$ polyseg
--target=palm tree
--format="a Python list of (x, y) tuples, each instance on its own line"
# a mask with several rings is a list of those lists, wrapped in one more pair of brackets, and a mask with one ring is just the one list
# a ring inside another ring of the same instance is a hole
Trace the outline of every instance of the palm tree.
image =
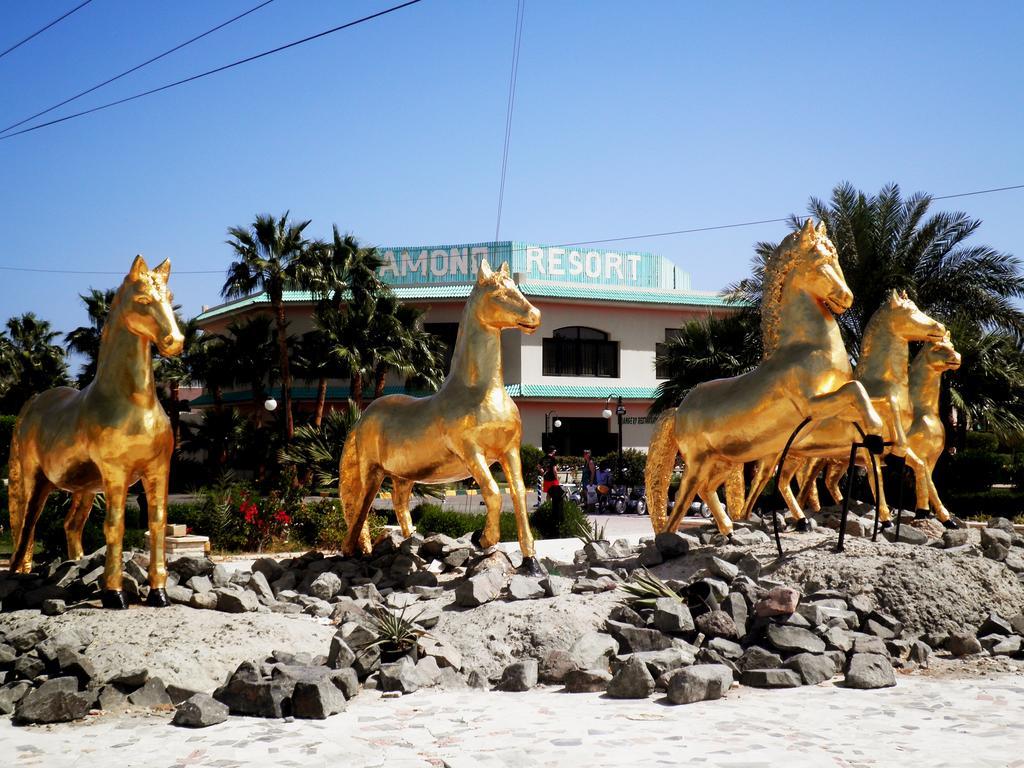
[(303, 425), (297, 428), (294, 439), (279, 450), (278, 457), (281, 464), (294, 466), (307, 483), (311, 478), (317, 486), (336, 486), (342, 451), (348, 432), (359, 418), (360, 412), (354, 401), (348, 400), (347, 407), (329, 412), (321, 425)]
[(234, 372), (231, 383), (249, 385), (254, 420), (260, 424), (269, 391), (280, 372), (276, 359), (275, 349), (278, 345), (277, 333), (270, 318), (264, 315), (256, 315), (244, 323), (233, 323), (227, 327), (228, 335), (221, 337), (230, 372)]
[(305, 381), (317, 383), (317, 396), (314, 414), (314, 426), (320, 427), (323, 420), (326, 401), (328, 379), (348, 376), (348, 370), (333, 350), (339, 345), (329, 329), (331, 324), (321, 324), (322, 313), (319, 309), (314, 312), (314, 321), (317, 326), (314, 330), (303, 334), (296, 346), (295, 362), (297, 375)]
[(2, 394), (0, 398), (0, 413), (18, 413), (25, 402), (34, 395), (54, 387), (68, 384), (66, 356), (62, 347), (54, 343), (60, 334), (52, 329), (48, 321), (39, 319), (32, 311), (10, 319), (6, 322), (6, 333), (0, 331), (0, 375)]
[[(1022, 420), (1016, 394), (1006, 400), (1008, 393), (1019, 391), (1021, 379), (1011, 380), (1024, 366), (1024, 313), (1014, 302), (1024, 296), (1024, 277), (1019, 259), (984, 245), (971, 245), (966, 242), (982, 223), (962, 212), (939, 212), (928, 215), (932, 197), (920, 192), (903, 199), (898, 185), (888, 184), (876, 195), (867, 195), (846, 182), (835, 187), (828, 202), (811, 197), (808, 213), (825, 222), (855, 299), (853, 307), (838, 318), (852, 358), (858, 358), (864, 326), (893, 289), (905, 290), (923, 311), (954, 329), (953, 343), (963, 352), (975, 348), (973, 364), (965, 362), (957, 374), (944, 377), (944, 403), (955, 405), (964, 417), (954, 424), (960, 445), (971, 422), (983, 422), (1016, 431)], [(753, 275), (728, 289), (733, 299), (759, 304), (764, 262), (776, 244), (759, 242), (753, 262)], [(952, 411), (947, 407), (943, 415), (948, 427), (953, 426)], [(800, 226), (799, 217), (790, 217), (792, 228)]]
[(116, 293), (116, 289), (101, 290), (90, 287), (89, 294), (79, 295), (86, 306), (89, 325), (79, 327), (65, 335), (65, 345), (68, 350), (86, 357), (86, 361), (77, 377), (78, 387), (83, 387), (95, 378), (97, 363), (103, 328)]
[(285, 438), (290, 441), (294, 429), (291, 395), (291, 378), (288, 355), (287, 322), (283, 294), (286, 289), (304, 287), (310, 280), (310, 269), (320, 248), (302, 236), (310, 220), (290, 224), (287, 212), (278, 219), (268, 214), (259, 214), (249, 228), (233, 227), (227, 231), (231, 238), (227, 241), (239, 259), (230, 265), (222, 291), (224, 297), (230, 299), (249, 295), (258, 290), (265, 292), (270, 302), (276, 323), (280, 372), (283, 392)]
[(752, 369), (761, 357), (760, 331), (756, 316), (744, 310), (722, 317), (708, 316), (702, 319), (689, 321), (667, 340), (655, 360), (656, 366), (670, 371), (670, 377), (659, 385), (655, 399), (648, 411), (652, 416), (679, 404), (692, 387), (701, 382), (719, 378), (735, 376)]
[(378, 310), (368, 342), (375, 353), (370, 367), (374, 375), (374, 398), (381, 397), (384, 393), (386, 377), (390, 371), (405, 377), (407, 386), (411, 384), (432, 391), (436, 390), (447, 373), (440, 368), (443, 358), (441, 345), (437, 337), (423, 330), (419, 323), (424, 311), (395, 301), (378, 302)]
[(230, 345), (222, 336), (215, 334), (203, 334), (198, 336), (183, 358), (190, 372), (191, 381), (204, 385), (214, 400), (214, 411), (221, 412), (224, 408), (223, 396), (224, 388), (232, 384), (235, 378), (232, 366)]
[(199, 338), (199, 330), (194, 320), (184, 321), (177, 314), (178, 307), (174, 307), (178, 326), (184, 337), (183, 349), (180, 355), (173, 357), (157, 357), (154, 363), (154, 377), (156, 381), (167, 386), (168, 403), (166, 408), (169, 416), (176, 445), (179, 437), (180, 409), (179, 389), (183, 385), (187, 386), (194, 381), (192, 367), (189, 362), (189, 357)]

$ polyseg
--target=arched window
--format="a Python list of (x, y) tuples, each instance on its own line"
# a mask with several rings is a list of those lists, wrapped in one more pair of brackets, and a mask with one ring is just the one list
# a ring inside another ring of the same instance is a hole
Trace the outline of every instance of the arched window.
[(543, 339), (543, 374), (547, 376), (568, 376), (619, 377), (619, 349), (618, 342), (609, 340), (607, 333), (588, 327), (572, 326), (557, 329), (553, 332), (552, 337)]

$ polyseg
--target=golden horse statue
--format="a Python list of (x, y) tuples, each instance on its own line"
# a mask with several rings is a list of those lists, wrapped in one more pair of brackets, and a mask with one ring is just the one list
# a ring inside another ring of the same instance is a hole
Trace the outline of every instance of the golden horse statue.
[(167, 284), (170, 271), (169, 259), (150, 271), (142, 257), (137, 256), (117, 293), (103, 329), (95, 379), (82, 390), (62, 386), (36, 395), (25, 404), (18, 417), (12, 439), (9, 466), (9, 505), (14, 547), (10, 570), (23, 573), (31, 572), (35, 528), (49, 494), (56, 488), (72, 493), (72, 503), (64, 523), (69, 559), (83, 556), (81, 537), (95, 494), (103, 491), (106, 501), (104, 528), (106, 548), (102, 601), (107, 608), (126, 608), (122, 585), (122, 547), (126, 495), (129, 486), (141, 478), (149, 501), (150, 560), (148, 605), (167, 606), (164, 544), (169, 470), (174, 440), (168, 417), (158, 401), (152, 372), (151, 343), (166, 357), (181, 354), (184, 339), (176, 321)]
[[(945, 429), (939, 414), (939, 404), (941, 377), (944, 372), (959, 369), (962, 357), (955, 349), (947, 332), (945, 340), (926, 345), (915, 357), (910, 366), (910, 396), (913, 407), (913, 420), (907, 434), (909, 449), (926, 464), (929, 480), (945, 447)], [(928, 517), (929, 508), (947, 528), (953, 519), (938, 497), (933, 483), (929, 482), (927, 495), (922, 495), (919, 485), (916, 500), (917, 519)]]
[[(745, 462), (780, 455), (792, 431), (807, 417), (817, 421), (833, 416), (860, 419), (870, 433), (878, 432), (883, 424), (861, 384), (851, 379), (851, 368), (834, 313), (842, 313), (852, 305), (853, 296), (843, 276), (836, 249), (827, 236), (823, 222), (816, 229), (810, 219), (803, 228), (786, 236), (766, 263), (761, 315), (766, 354), (756, 369), (740, 376), (701, 383), (693, 388), (675, 411), (664, 414), (654, 426), (645, 474), (648, 507), (655, 532), (676, 530), (696, 494), (709, 506), (721, 533), (729, 535), (733, 527), (717, 496), (717, 488)], [(678, 451), (686, 467), (671, 517), (666, 520), (667, 488)]]
[[(933, 341), (923, 347), (910, 364), (908, 393), (913, 419), (904, 418), (904, 423), (911, 421), (906, 433), (908, 457), (920, 459), (920, 464), (911, 466), (915, 472), (916, 519), (926, 519), (933, 509), (936, 517), (946, 528), (955, 528), (956, 524), (938, 496), (932, 477), (935, 465), (945, 448), (945, 430), (938, 412), (941, 376), (945, 371), (959, 369), (961, 362), (960, 354), (953, 347), (948, 331), (942, 341)], [(847, 469), (846, 461), (829, 460), (826, 469), (825, 484), (837, 504), (844, 499), (838, 482)], [(818, 474), (822, 462), (818, 462), (812, 470), (803, 477), (797, 476), (801, 490), (801, 502), (818, 509), (815, 485), (809, 481)]]
[[(947, 331), (943, 324), (926, 315), (903, 293), (892, 291), (888, 299), (873, 315), (865, 327), (859, 360), (853, 378), (862, 384), (874, 403), (878, 404), (885, 424), (883, 437), (893, 444), (885, 450), (897, 456), (905, 456), (921, 486), (926, 488), (928, 474), (923, 462), (908, 448), (907, 429), (913, 416), (908, 384), (909, 341), (942, 341)], [(826, 483), (838, 502), (843, 498), (838, 488), (838, 477), (843, 475), (851, 445), (862, 437), (854, 424), (847, 420), (832, 418), (814, 425), (793, 444), (779, 475), (779, 490), (800, 530), (807, 530), (803, 506), (791, 490), (791, 480), (809, 462), (813, 468), (801, 476), (802, 488), (813, 488), (814, 459), (830, 460)], [(886, 527), (891, 515), (877, 474), (870, 470), (868, 474), (879, 509), (879, 518)], [(744, 511), (747, 512), (764, 487), (765, 478), (753, 484)], [(867, 466), (865, 457), (858, 452), (857, 462)]]
[(364, 523), (384, 477), (392, 478), (394, 508), (405, 537), (413, 532), (408, 506), (413, 483), (448, 483), (472, 477), (480, 487), (487, 510), (487, 521), (478, 542), (484, 549), (498, 543), (502, 498), (489, 466), (498, 460), (509, 482), (525, 568), (539, 574), (528, 517), (520, 457), (522, 425), (518, 408), (505, 391), (501, 355), (501, 329), (516, 328), (531, 334), (539, 328), (541, 315), (513, 283), (506, 263), (495, 273), (484, 259), (462, 316), (449, 373), (437, 393), (420, 399), (401, 394), (382, 397), (371, 403), (346, 439), (340, 466), (340, 496), (349, 531), (342, 551), (347, 555), (370, 551), (371, 543)]

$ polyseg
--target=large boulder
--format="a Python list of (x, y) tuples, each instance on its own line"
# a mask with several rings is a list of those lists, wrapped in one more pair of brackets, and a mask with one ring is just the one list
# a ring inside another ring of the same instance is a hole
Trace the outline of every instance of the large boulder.
[(888, 658), (877, 654), (855, 653), (850, 658), (846, 669), (845, 686), (850, 688), (861, 689), (871, 689), (895, 686), (896, 682), (892, 666)]
[(177, 706), (172, 722), (173, 725), (183, 727), (202, 728), (218, 724), (227, 720), (229, 715), (229, 707), (205, 693), (197, 693)]
[(733, 682), (732, 671), (724, 665), (710, 664), (702, 664), (688, 667), (675, 672), (669, 681), (666, 693), (669, 701), (674, 704), (685, 704), (722, 698)]
[(630, 699), (645, 698), (651, 695), (655, 688), (655, 682), (646, 665), (642, 660), (633, 657), (622, 664), (607, 686), (607, 695), (613, 698)]

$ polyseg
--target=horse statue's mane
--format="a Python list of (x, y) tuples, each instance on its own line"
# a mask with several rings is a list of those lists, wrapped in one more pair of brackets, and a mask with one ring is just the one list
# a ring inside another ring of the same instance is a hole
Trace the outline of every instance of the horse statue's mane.
[(780, 339), (780, 320), (784, 283), (792, 269), (814, 253), (814, 246), (823, 239), (828, 240), (824, 221), (815, 229), (812, 219), (808, 219), (803, 227), (787, 235), (765, 262), (761, 307), (761, 327), (763, 347), (763, 359), (767, 359), (778, 348)]

